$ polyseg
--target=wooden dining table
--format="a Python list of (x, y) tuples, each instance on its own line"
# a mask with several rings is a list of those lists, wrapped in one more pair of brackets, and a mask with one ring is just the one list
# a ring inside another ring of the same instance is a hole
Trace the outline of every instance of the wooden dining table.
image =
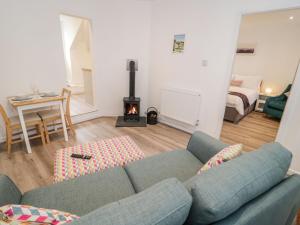
[(25, 121), (24, 118), (24, 112), (30, 110), (34, 110), (38, 111), (38, 109), (41, 109), (47, 107), (58, 106), (60, 112), (65, 141), (68, 141), (68, 136), (66, 124), (65, 119), (64, 107), (63, 106), (64, 97), (62, 96), (43, 97), (42, 95), (33, 95), (29, 97), (32, 99), (24, 100), (17, 100), (13, 97), (8, 98), (8, 100), (11, 106), (17, 110), (24, 138), (26, 145), (27, 151), (28, 153), (32, 153), (31, 146), (29, 140), (28, 134)]

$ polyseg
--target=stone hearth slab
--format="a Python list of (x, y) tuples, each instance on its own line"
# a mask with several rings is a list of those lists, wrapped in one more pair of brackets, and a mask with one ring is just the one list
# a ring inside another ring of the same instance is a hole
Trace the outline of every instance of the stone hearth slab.
[(124, 121), (124, 117), (123, 116), (119, 116), (116, 123), (116, 127), (145, 127), (147, 126), (146, 117), (140, 117), (140, 120), (138, 121)]

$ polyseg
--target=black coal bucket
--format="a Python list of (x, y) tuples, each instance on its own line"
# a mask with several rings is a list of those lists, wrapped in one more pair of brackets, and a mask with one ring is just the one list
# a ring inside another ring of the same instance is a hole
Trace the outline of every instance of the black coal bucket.
[(149, 107), (147, 110), (147, 124), (154, 125), (158, 123), (158, 110), (154, 107)]

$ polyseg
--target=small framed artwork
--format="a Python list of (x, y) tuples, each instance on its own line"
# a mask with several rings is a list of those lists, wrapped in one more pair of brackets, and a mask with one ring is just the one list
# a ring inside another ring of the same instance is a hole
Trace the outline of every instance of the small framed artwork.
[(173, 53), (182, 53), (184, 52), (185, 42), (185, 34), (181, 34), (177, 35), (174, 35), (173, 51)]
[(248, 54), (253, 55), (255, 54), (256, 44), (239, 44), (236, 52), (238, 54)]

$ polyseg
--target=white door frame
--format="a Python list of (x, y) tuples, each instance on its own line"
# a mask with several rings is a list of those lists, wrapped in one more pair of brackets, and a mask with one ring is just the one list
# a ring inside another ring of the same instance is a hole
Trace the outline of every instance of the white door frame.
[[(224, 92), (224, 106), (222, 109), (222, 115), (221, 120), (218, 125), (216, 129), (216, 135), (219, 139), (220, 138), (224, 122), (223, 118), (224, 118), (226, 107), (226, 98), (228, 90), (230, 86), (231, 77), (232, 77), (233, 68), (235, 61), (235, 52), (238, 44), (238, 40), (241, 26), (242, 20), (244, 16), (257, 14), (273, 12), (278, 12), (287, 10), (300, 9), (299, 7), (292, 7), (288, 8), (285, 8), (272, 10), (260, 11), (242, 12), (240, 15), (236, 25), (236, 34), (234, 46), (235, 46), (233, 56), (231, 52), (230, 58), (231, 56), (232, 60), (231, 66), (229, 66), (228, 79), (228, 83)], [(293, 97), (291, 98), (292, 94), (294, 96), (296, 94), (293, 94), (294, 90), (299, 89), (300, 91), (300, 82), (299, 67), (298, 65), (298, 70), (294, 79), (293, 87), (291, 90), (291, 95), (287, 101), (287, 105), (284, 111), (283, 117), (280, 123), (280, 126), (278, 132), (277, 131), (276, 141), (283, 140), (282, 135), (283, 137), (284, 130), (286, 130), (286, 126), (284, 125), (288, 122), (287, 121), (288, 116), (293, 109), (293, 108), (289, 102), (294, 102), (297, 100)], [(296, 82), (298, 82), (297, 85), (296, 84), (295, 86)], [(300, 94), (298, 97), (300, 98)]]

